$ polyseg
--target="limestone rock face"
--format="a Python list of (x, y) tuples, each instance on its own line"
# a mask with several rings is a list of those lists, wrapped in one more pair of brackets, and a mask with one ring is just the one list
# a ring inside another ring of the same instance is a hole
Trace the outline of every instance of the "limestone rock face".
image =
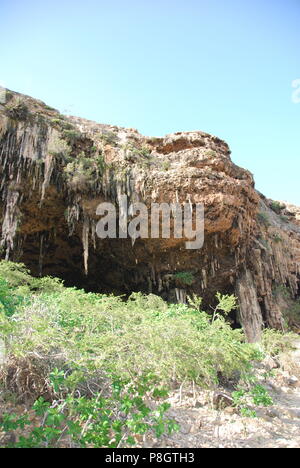
[[(0, 105), (0, 193), (1, 257), (24, 262), (35, 275), (53, 275), (62, 277), (68, 285), (74, 285), (101, 292), (129, 293), (138, 290), (158, 294), (170, 301), (185, 301), (188, 294), (194, 292), (203, 297), (206, 304), (213, 303), (216, 291), (238, 294), (241, 311), (232, 320), (243, 325), (250, 341), (257, 341), (263, 325), (282, 328), (283, 320), (280, 299), (282, 287), (287, 288), (292, 299), (299, 296), (300, 237), (299, 210), (268, 200), (256, 191), (251, 173), (235, 165), (231, 160), (228, 145), (217, 137), (198, 131), (172, 134), (162, 138), (143, 137), (135, 130), (100, 124), (75, 117), (62, 116), (57, 111), (34, 99), (8, 91), (5, 104)], [(189, 203), (191, 207), (203, 202), (205, 211), (205, 239), (202, 249), (190, 250), (185, 249), (185, 239), (129, 239), (99, 239), (96, 234), (96, 226), (99, 219), (95, 211), (100, 202), (109, 201), (118, 206), (124, 193), (128, 199), (128, 205), (133, 202), (143, 202), (150, 208), (152, 203)]]

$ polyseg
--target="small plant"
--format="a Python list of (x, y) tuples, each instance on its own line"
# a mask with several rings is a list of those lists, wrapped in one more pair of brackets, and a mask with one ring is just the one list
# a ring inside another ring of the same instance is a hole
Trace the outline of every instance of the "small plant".
[(252, 397), (253, 401), (254, 404), (260, 406), (266, 406), (264, 407), (270, 406), (274, 404), (273, 400), (266, 389), (261, 385), (257, 384), (251, 389), (250, 393)]
[(217, 155), (216, 151), (210, 150), (209, 150), (205, 152), (205, 156), (208, 158), (215, 158)]
[(273, 400), (266, 389), (261, 384), (256, 384), (248, 390), (240, 389), (232, 393), (233, 403), (236, 408), (238, 408), (241, 415), (247, 417), (257, 417), (257, 414), (255, 410), (250, 408), (253, 405), (258, 406), (262, 406), (266, 407), (274, 404)]
[(145, 167), (149, 167), (149, 162), (153, 162), (151, 158), (151, 149), (147, 146), (137, 147), (130, 143), (125, 144), (121, 147), (124, 151), (125, 159), (129, 161), (137, 161), (141, 163)]
[(276, 201), (272, 201), (270, 205), (271, 209), (277, 214), (280, 214), (283, 208), (283, 207), (280, 203)]
[(260, 243), (261, 245), (262, 243), (263, 248), (264, 246), (266, 250), (269, 250), (270, 248), (269, 242), (264, 238), (263, 237), (259, 237), (258, 239)]
[(294, 349), (294, 342), (297, 337), (297, 335), (291, 332), (289, 333), (285, 333), (275, 330), (271, 329), (267, 329), (263, 331), (262, 340), (262, 345), (265, 352), (269, 355), (274, 357), (281, 353), (289, 351)]
[(254, 410), (250, 410), (252, 409), (242, 407), (241, 409), (240, 407), (240, 412), (241, 416), (249, 418), (256, 418), (257, 416), (257, 412)]
[(64, 160), (68, 160), (70, 155), (71, 149), (67, 142), (64, 139), (60, 138), (58, 132), (56, 132), (51, 135), (48, 145), (48, 152), (55, 157), (60, 157), (64, 159)]
[(285, 215), (280, 215), (280, 220), (285, 223), (289, 222), (289, 218)]
[(274, 242), (279, 243), (283, 241), (282, 237), (277, 233), (276, 232), (273, 236), (273, 238)]
[(9, 288), (8, 284), (4, 279), (0, 277), (0, 312), (3, 311), (5, 315), (9, 317), (13, 315), (18, 305), (21, 301), (21, 297), (15, 294), (13, 290)]
[(61, 120), (57, 118), (53, 118), (52, 120), (51, 118), (51, 124), (55, 126), (55, 125), (59, 125), (61, 124)]
[(180, 283), (184, 285), (190, 286), (194, 283), (195, 279), (193, 273), (189, 272), (178, 272), (173, 275), (173, 278)]
[(237, 308), (237, 298), (233, 295), (222, 295), (221, 293), (217, 292), (216, 297), (218, 301), (217, 305), (214, 309), (212, 321), (214, 322), (219, 316), (218, 311), (222, 311), (226, 317), (232, 310), (238, 309)]
[(63, 132), (63, 136), (70, 144), (74, 144), (79, 140), (83, 137), (82, 136), (81, 133), (74, 129), (65, 129)]
[(7, 104), (6, 109), (6, 114), (13, 119), (18, 120), (26, 120), (29, 114), (29, 110), (25, 102), (24, 102), (19, 98), (12, 100)]
[(164, 161), (162, 164), (162, 168), (164, 171), (168, 171), (169, 170), (171, 165), (169, 161)]
[(85, 153), (81, 152), (76, 159), (72, 159), (64, 168), (64, 172), (68, 185), (73, 186), (73, 189), (79, 190), (86, 191), (92, 188), (96, 189), (101, 182), (101, 176), (106, 166), (102, 155), (94, 158), (90, 157), (86, 157)]
[(47, 105), (46, 104), (45, 109), (49, 111), (52, 111), (57, 112), (55, 111), (57, 110), (52, 107)]
[(188, 296), (187, 299), (189, 306), (194, 309), (198, 311), (199, 311), (201, 306), (202, 302), (203, 299), (195, 294), (192, 294), (192, 296)]
[[(63, 116), (59, 115), (58, 117), (51, 119), (51, 125), (59, 129), (59, 130), (70, 131), (75, 131), (74, 125), (73, 125), (69, 122), (67, 122)], [(68, 139), (68, 134), (67, 135), (66, 133), (65, 138)]]
[(266, 212), (260, 211), (257, 215), (257, 219), (259, 223), (267, 227), (271, 225), (268, 214)]
[(111, 146), (116, 146), (118, 142), (118, 135), (115, 133), (111, 131), (105, 131), (100, 135), (100, 139), (106, 144), (113, 145)]

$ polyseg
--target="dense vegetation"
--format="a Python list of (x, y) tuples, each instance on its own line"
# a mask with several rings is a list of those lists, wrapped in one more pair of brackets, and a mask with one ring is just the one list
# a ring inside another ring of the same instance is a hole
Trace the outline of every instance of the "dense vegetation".
[[(32, 429), (32, 422), (26, 415), (4, 414), (1, 424), (4, 431), (24, 428), (26, 434), (17, 438), (13, 445), (21, 447), (59, 446), (67, 440), (70, 446), (118, 447), (135, 443), (135, 435), (153, 431), (159, 436), (177, 429), (176, 424), (166, 416), (169, 405), (166, 401), (169, 390), (189, 381), (204, 386), (216, 385), (220, 379), (234, 379), (249, 375), (252, 361), (263, 357), (262, 349), (246, 343), (242, 331), (231, 329), (224, 316), (236, 306), (234, 296), (217, 295), (218, 303), (212, 316), (201, 310), (201, 299), (196, 297), (189, 298), (189, 305), (166, 303), (158, 296), (133, 293), (128, 299), (100, 294), (89, 293), (73, 288), (66, 288), (60, 280), (55, 278), (32, 278), (24, 265), (2, 261), (0, 265), (0, 364), (1, 399), (10, 398), (33, 407), (33, 418), (40, 417), (42, 422)], [(273, 332), (272, 343), (282, 344), (282, 337)], [(267, 349), (270, 341), (265, 334), (264, 342)], [(1, 347), (5, 349), (5, 359), (1, 352)]]

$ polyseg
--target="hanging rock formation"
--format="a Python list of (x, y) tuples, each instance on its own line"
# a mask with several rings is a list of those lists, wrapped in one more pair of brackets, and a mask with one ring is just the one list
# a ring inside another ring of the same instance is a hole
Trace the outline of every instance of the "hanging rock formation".
[[(240, 306), (236, 321), (244, 325), (249, 341), (257, 341), (263, 326), (269, 326), (279, 329), (283, 327), (282, 300), (283, 288), (287, 289), (292, 300), (299, 296), (300, 272), (300, 232), (299, 209), (270, 201), (255, 190), (252, 175), (232, 162), (227, 144), (218, 138), (199, 131), (170, 134), (163, 138), (144, 137), (135, 130), (100, 124), (78, 118), (64, 116), (41, 102), (7, 90), (6, 102), (0, 105), (0, 192), (1, 258), (25, 262), (34, 274), (60, 276), (69, 285), (76, 285), (93, 291), (123, 293), (139, 290), (158, 294), (170, 301), (185, 301), (188, 294), (194, 292), (203, 297), (206, 304), (213, 303), (216, 291), (238, 294)], [(203, 248), (196, 250), (186, 250), (185, 239), (101, 239), (96, 236), (97, 207), (101, 202), (110, 201), (118, 205), (125, 193), (129, 202), (160, 203), (203, 203), (205, 208), (205, 239)]]

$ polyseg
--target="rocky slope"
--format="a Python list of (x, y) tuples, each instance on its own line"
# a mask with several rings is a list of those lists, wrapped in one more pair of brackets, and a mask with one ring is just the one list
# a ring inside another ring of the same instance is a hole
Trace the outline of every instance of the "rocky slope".
[[(261, 327), (265, 325), (280, 329), (283, 325), (283, 310), (289, 308), (300, 292), (300, 233), (299, 210), (268, 200), (256, 191), (252, 175), (232, 162), (227, 144), (216, 137), (199, 131), (172, 134), (162, 138), (143, 137), (135, 130), (99, 124), (79, 118), (62, 116), (55, 110), (29, 97), (7, 91), (5, 101), (0, 107), (0, 187), (1, 257), (23, 262), (37, 275), (53, 275), (63, 277), (68, 285), (76, 285), (89, 290), (122, 293), (138, 290), (159, 294), (169, 301), (185, 301), (188, 294), (194, 292), (203, 297), (206, 304), (213, 304), (216, 291), (237, 294), (240, 306), (238, 313), (231, 317), (235, 325), (242, 324), (250, 341), (259, 339)], [(205, 204), (205, 239), (203, 249), (186, 250), (185, 239), (138, 239), (133, 243), (131, 239), (99, 239), (96, 235), (96, 208), (100, 202), (111, 201), (118, 205), (122, 194), (127, 194), (128, 202), (141, 201), (150, 206), (153, 202)]]

